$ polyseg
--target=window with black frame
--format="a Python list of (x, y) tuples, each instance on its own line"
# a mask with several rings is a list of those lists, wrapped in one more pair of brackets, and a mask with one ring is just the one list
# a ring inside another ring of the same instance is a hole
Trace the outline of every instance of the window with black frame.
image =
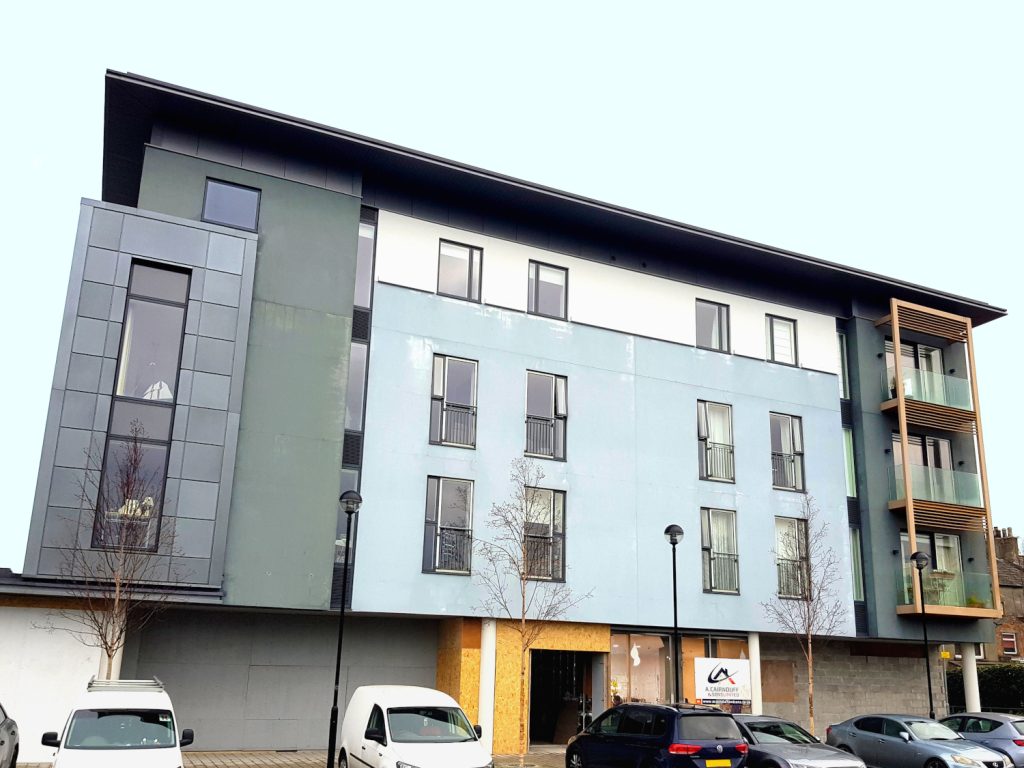
[(732, 422), (732, 410), (730, 405), (703, 401), (698, 401), (698, 465), (701, 479), (731, 482), (735, 481), (734, 452)]
[(481, 283), (483, 250), (477, 247), (441, 240), (439, 246), (438, 277), (437, 294), (479, 302), (481, 298)]
[(428, 572), (439, 572), (468, 574), (471, 570), (473, 486), (472, 480), (430, 476), (427, 480), (427, 494), (423, 559), (423, 571)]
[(565, 492), (548, 489), (534, 488), (526, 488), (525, 498), (526, 502), (525, 542), (526, 554), (525, 572), (530, 579), (564, 580), (565, 508)]
[(710, 508), (701, 508), (701, 541), (704, 591), (711, 592), (739, 593), (738, 575), (738, 550), (735, 511)]
[(778, 489), (802, 491), (805, 489), (804, 473), (804, 452), (802, 436), (802, 422), (800, 417), (782, 414), (770, 413), (771, 462), (773, 487)]
[(153, 550), (157, 547), (164, 494), (190, 277), (188, 272), (136, 261), (131, 268), (117, 368), (97, 500), (92, 542), (94, 547)]
[(766, 356), (769, 361), (794, 366), (798, 364), (797, 347), (797, 325), (796, 320), (766, 314)]
[(567, 292), (568, 272), (566, 268), (530, 261), (529, 266), (528, 291), (528, 313), (559, 319), (567, 319)]
[(696, 302), (696, 345), (701, 348), (725, 352), (729, 352), (729, 306), (699, 299)]
[(443, 355), (435, 355), (433, 361), (431, 410), (429, 439), (431, 443), (471, 448), (475, 447), (477, 408), (477, 361)]
[(799, 518), (775, 517), (776, 535), (776, 560), (778, 583), (778, 595), (782, 597), (806, 599), (809, 585), (809, 563), (807, 551), (807, 535), (806, 520)]
[(526, 440), (525, 454), (532, 456), (559, 459), (565, 459), (566, 424), (567, 418), (567, 382), (566, 377), (531, 371), (527, 371)]

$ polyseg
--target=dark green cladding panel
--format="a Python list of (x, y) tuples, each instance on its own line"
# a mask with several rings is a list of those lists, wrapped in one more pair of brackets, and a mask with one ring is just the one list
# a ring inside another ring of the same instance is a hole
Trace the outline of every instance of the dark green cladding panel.
[(200, 219), (207, 177), (261, 189), (257, 257), (237, 452), (225, 557), (224, 595), (229, 604), (321, 609), (329, 605), (338, 512), (337, 508), (360, 200), (356, 197), (150, 147), (146, 155), (138, 207), (192, 219)]

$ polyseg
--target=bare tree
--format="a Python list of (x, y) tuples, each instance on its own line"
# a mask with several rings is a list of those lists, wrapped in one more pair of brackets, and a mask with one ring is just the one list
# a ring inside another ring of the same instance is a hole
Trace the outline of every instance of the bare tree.
[(511, 495), (503, 502), (493, 504), (486, 525), (492, 534), (490, 539), (475, 539), (474, 547), (484, 564), (474, 571), (486, 594), (481, 610), (490, 616), (508, 618), (518, 634), (520, 642), (519, 713), (519, 737), (518, 750), (522, 767), (527, 749), (526, 690), (530, 650), (550, 623), (562, 618), (575, 606), (592, 595), (592, 591), (577, 595), (564, 580), (564, 510), (558, 493), (541, 487), (545, 475), (542, 469), (530, 459), (518, 458), (512, 462), (510, 474)]
[(171, 520), (162, 517), (165, 463), (162, 450), (145, 442), (145, 430), (138, 421), (131, 422), (129, 438), (110, 441), (105, 460), (94, 448), (87, 452), (88, 471), (80, 489), (81, 508), (72, 528), (73, 539), (64, 550), (61, 573), (74, 604), (56, 611), (72, 625), (65, 629), (83, 644), (99, 648), (106, 657), (105, 676), (109, 680), (114, 672), (114, 661), (125, 644), (128, 631), (139, 631), (166, 607), (169, 593), (165, 588), (176, 579), (169, 563), (174, 550), (174, 529)]
[(792, 523), (778, 533), (774, 550), (778, 573), (778, 591), (774, 599), (761, 604), (766, 617), (798, 642), (806, 662), (808, 679), (808, 711), (810, 732), (815, 733), (814, 688), (814, 648), (815, 638), (821, 644), (837, 632), (846, 614), (846, 606), (837, 593), (836, 585), (841, 579), (841, 560), (829, 540), (829, 523), (824, 519), (813, 498), (809, 496), (805, 499), (801, 517), (792, 519)]

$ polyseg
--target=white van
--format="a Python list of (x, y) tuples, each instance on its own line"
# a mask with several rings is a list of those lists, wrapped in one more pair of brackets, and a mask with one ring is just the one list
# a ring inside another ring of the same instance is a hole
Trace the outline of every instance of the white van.
[(194, 736), (191, 729), (184, 729), (179, 740), (170, 698), (159, 680), (91, 680), (84, 695), (78, 701), (68, 717), (62, 736), (52, 731), (42, 736), (42, 745), (57, 748), (52, 768), (180, 768), (182, 764), (181, 747), (192, 743)]
[(472, 726), (457, 702), (445, 693), (431, 689), (413, 686), (380, 685), (358, 687), (347, 706), (341, 728), (339, 764), (342, 768), (493, 768), (492, 758), (479, 741), (479, 726)]

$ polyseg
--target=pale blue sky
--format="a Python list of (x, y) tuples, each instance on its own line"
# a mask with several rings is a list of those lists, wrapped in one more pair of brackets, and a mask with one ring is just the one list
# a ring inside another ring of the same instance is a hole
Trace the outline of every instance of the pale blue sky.
[(1024, 337), (1020, 316), (1024, 158), (1024, 2), (999, 2), (573, 2), (348, 2), (267, 4), (181, 0), (169, 5), (123, 2), (67, 4), (17, 3), (5, 11), (7, 35), (0, 52), (4, 106), (0, 137), (5, 148), (0, 204), (6, 271), (0, 317), (7, 371), (0, 379), (0, 399), (8, 408), (6, 440), (0, 441), (0, 472), (9, 493), (0, 520), (0, 565), (21, 569), (80, 198), (100, 198), (104, 69), (130, 71), (331, 125), (594, 198), (976, 298), (1011, 310), (1011, 316), (976, 331), (977, 358), (995, 523), (1024, 529), (1024, 509), (1015, 501), (1016, 443), (1021, 427), (1012, 339)]

